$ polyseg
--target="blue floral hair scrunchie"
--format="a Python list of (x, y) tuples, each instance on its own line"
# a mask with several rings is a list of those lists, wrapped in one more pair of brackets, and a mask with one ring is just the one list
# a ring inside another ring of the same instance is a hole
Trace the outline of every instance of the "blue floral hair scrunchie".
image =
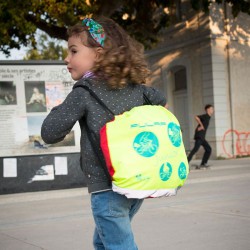
[(82, 22), (82, 24), (86, 26), (90, 34), (95, 41), (102, 47), (104, 47), (104, 42), (106, 37), (104, 31), (103, 27), (98, 23), (92, 19), (90, 18), (85, 18)]

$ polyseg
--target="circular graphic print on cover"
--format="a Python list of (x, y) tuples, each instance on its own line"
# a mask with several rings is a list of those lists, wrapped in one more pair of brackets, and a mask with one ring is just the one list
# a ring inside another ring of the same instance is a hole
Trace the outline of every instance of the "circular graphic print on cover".
[(137, 153), (144, 157), (151, 157), (155, 154), (159, 147), (159, 143), (157, 137), (154, 133), (150, 132), (141, 132), (136, 136), (134, 140), (133, 145), (134, 148)]
[(180, 131), (180, 126), (179, 126), (176, 124), (172, 122), (170, 124), (169, 122), (168, 129), (168, 135), (170, 140), (173, 145), (173, 146), (178, 147), (180, 146), (182, 141)]
[(162, 181), (166, 181), (169, 180), (172, 174), (172, 167), (170, 163), (165, 163), (161, 166), (160, 171), (160, 178)]
[(186, 165), (182, 162), (181, 162), (179, 167), (178, 170), (178, 174), (180, 179), (183, 180), (187, 178), (187, 170)]

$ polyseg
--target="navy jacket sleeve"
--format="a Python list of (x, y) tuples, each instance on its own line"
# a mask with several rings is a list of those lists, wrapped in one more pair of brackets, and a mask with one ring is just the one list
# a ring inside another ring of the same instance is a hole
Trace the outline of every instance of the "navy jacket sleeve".
[(49, 144), (56, 143), (62, 141), (65, 137), (71, 130), (75, 124), (80, 118), (84, 116), (85, 112), (86, 102), (86, 91), (82, 88), (76, 88), (71, 91), (66, 98), (63, 103), (53, 108), (43, 122), (41, 129), (41, 136), (44, 142)]
[(165, 106), (167, 102), (166, 98), (165, 97), (162, 92), (161, 92), (157, 89), (153, 87), (149, 87), (144, 85), (143, 88), (144, 86), (144, 93), (148, 98), (151, 102), (152, 104), (157, 105)]

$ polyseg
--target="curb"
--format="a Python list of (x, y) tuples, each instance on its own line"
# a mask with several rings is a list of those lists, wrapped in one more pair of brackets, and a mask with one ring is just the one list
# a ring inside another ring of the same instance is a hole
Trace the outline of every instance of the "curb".
[(74, 189), (53, 190), (44, 191), (32, 192), (22, 193), (12, 194), (0, 195), (0, 205), (14, 203), (27, 202), (32, 201), (36, 201), (52, 199), (68, 198), (73, 197), (81, 196), (85, 196), (89, 195), (87, 188), (76, 188)]

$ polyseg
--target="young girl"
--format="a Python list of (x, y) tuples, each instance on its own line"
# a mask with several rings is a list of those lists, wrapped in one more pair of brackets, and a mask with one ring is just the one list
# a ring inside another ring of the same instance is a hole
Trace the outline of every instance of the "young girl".
[[(143, 93), (153, 104), (166, 106), (166, 98), (155, 89), (144, 85), (145, 80), (149, 73), (144, 57), (142, 47), (127, 35), (123, 29), (110, 19), (102, 17), (94, 19), (85, 18), (81, 23), (68, 29), (68, 55), (65, 60), (68, 69), (72, 77), (76, 82), (73, 89), (62, 104), (53, 108), (43, 123), (41, 133), (43, 140), (47, 143), (55, 143), (63, 140), (78, 120), (81, 128), (81, 164), (91, 198), (91, 204), (95, 225), (93, 244), (96, 250), (133, 250), (137, 249), (131, 228), (131, 220), (139, 209), (143, 201), (138, 199), (129, 199), (124, 196), (112, 191), (111, 182), (100, 162), (90, 142), (86, 129), (99, 140), (99, 131), (104, 124), (112, 119), (102, 106), (99, 105), (86, 89), (76, 86), (81, 85), (87, 86), (116, 114), (120, 114), (144, 103)], [(100, 144), (95, 146), (100, 150)]]

